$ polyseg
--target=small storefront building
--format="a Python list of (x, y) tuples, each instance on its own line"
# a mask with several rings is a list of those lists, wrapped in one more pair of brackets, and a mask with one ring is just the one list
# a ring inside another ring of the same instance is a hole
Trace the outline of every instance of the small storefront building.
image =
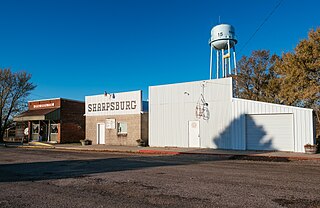
[(28, 101), (28, 110), (15, 117), (14, 120), (17, 124), (16, 135), (21, 137), (24, 135), (28, 141), (45, 141), (55, 143), (62, 143), (79, 142), (79, 140), (84, 139), (85, 130), (84, 107), (84, 102), (60, 98), (53, 99)]
[(143, 101), (142, 100), (142, 91), (140, 90), (136, 91), (117, 93), (106, 93), (98, 95), (88, 96), (85, 97), (85, 106), (86, 128), (86, 139), (91, 140), (93, 144), (119, 145), (130, 146), (137, 146), (141, 141), (146, 145), (148, 141), (148, 103)]

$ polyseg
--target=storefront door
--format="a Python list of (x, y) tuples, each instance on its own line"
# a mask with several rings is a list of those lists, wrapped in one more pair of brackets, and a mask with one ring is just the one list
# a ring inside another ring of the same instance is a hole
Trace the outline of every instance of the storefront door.
[(103, 123), (98, 123), (97, 126), (97, 144), (105, 144), (105, 124)]
[(58, 124), (53, 123), (55, 124), (50, 124), (50, 141), (53, 142), (58, 142), (58, 136), (59, 128)]
[(38, 122), (32, 122), (32, 126), (31, 133), (32, 133), (31, 140), (36, 141), (40, 140), (39, 139), (40, 123)]

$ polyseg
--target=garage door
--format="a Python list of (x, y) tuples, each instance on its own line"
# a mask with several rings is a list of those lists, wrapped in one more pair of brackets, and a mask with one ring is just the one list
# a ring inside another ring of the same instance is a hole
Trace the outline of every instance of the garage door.
[(293, 114), (264, 114), (262, 115), (246, 115), (246, 138), (247, 138), (246, 142), (248, 150), (273, 150), (290, 151), (294, 151), (293, 125)]

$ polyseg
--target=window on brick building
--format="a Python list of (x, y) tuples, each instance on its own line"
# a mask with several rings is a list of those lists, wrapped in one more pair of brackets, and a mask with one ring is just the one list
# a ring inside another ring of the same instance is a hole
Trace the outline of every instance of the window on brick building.
[(117, 130), (118, 134), (127, 134), (127, 123), (125, 122), (118, 122), (118, 126), (117, 124), (118, 127)]
[(51, 134), (57, 134), (58, 132), (58, 124), (51, 124), (51, 130), (50, 128), (51, 132), (50, 130)]
[(37, 124), (32, 124), (32, 134), (38, 134), (39, 132), (39, 126), (41, 125)]

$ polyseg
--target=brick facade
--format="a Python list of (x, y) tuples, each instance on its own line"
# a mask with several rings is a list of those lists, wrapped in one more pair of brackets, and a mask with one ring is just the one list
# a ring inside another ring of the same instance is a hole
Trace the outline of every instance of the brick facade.
[[(120, 115), (106, 116), (86, 116), (86, 139), (91, 140), (93, 144), (97, 144), (97, 123), (106, 123), (106, 119), (115, 119), (116, 123), (116, 129), (105, 129), (105, 145), (114, 145), (135, 146), (138, 144), (136, 140), (141, 139), (147, 142), (148, 138), (148, 113), (143, 114)], [(127, 123), (127, 135), (119, 135), (117, 131), (117, 127), (119, 122), (123, 122)]]
[(62, 98), (61, 102), (60, 113), (61, 118), (60, 125), (60, 142), (63, 143), (78, 142), (83, 139), (84, 139), (85, 133), (85, 119), (84, 115), (85, 111), (83, 102), (68, 100), (63, 100)]
[(147, 113), (143, 113), (141, 116), (141, 138), (148, 146), (148, 133), (149, 135), (148, 128), (149, 124), (148, 121), (149, 123), (148, 117), (149, 119), (149, 114)]
[[(17, 121), (22, 123), (29, 128), (28, 140), (39, 140), (40, 130), (43, 131), (43, 141), (47, 141), (48, 139), (53, 142), (61, 143), (65, 143), (78, 142), (82, 139), (84, 139), (85, 133), (85, 109), (84, 102), (77, 101), (60, 98), (55, 99), (51, 99), (34, 101), (28, 101), (28, 111), (21, 114), (16, 117)], [(50, 129), (56, 123), (58, 129), (57, 133), (51, 132)], [(32, 130), (33, 124), (36, 128), (40, 127), (38, 131)]]

